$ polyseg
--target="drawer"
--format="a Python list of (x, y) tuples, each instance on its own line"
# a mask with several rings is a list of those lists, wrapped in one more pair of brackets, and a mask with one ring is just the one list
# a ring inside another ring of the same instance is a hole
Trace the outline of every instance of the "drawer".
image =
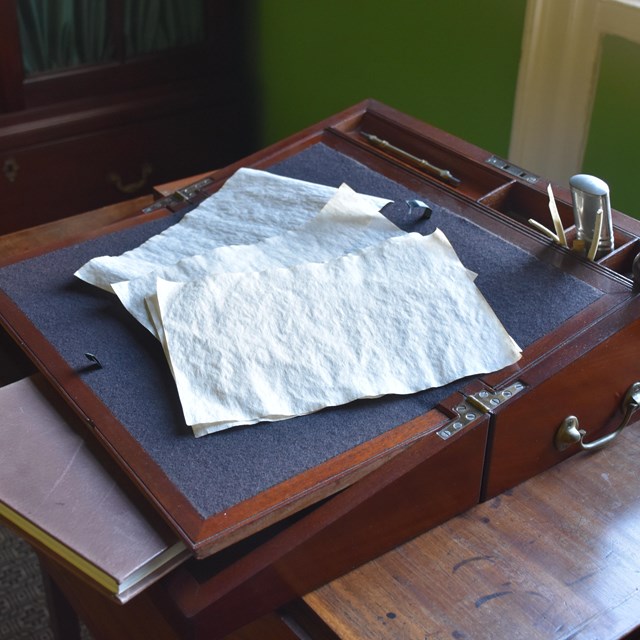
[[(578, 442), (561, 451), (555, 445), (555, 436), (565, 417), (574, 416), (579, 420), (579, 428), (586, 431), (584, 442), (591, 442), (613, 431), (621, 424), (623, 417), (622, 403), (632, 383), (640, 380), (640, 321), (636, 320), (588, 351), (555, 374), (526, 392), (517, 401), (507, 405), (492, 420), (489, 451), (484, 486), (484, 498), (489, 499), (522, 482), (581, 450)], [(631, 420), (640, 418), (639, 410)], [(615, 440), (608, 446), (616, 446)]]
[(235, 159), (244, 149), (238, 150), (243, 125), (238, 114), (207, 110), (188, 112), (112, 128), (42, 144), (4, 151), (0, 157), (3, 173), (0, 177), (0, 194), (3, 204), (3, 211), (0, 217), (0, 234), (44, 223), (149, 193), (155, 184), (214, 169)]

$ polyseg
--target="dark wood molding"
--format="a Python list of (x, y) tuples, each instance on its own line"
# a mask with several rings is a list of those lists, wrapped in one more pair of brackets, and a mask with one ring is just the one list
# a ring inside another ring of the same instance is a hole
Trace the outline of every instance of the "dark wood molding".
[(2, 37), (0, 37), (0, 115), (4, 112), (11, 112), (24, 108), (24, 98), (22, 90), (23, 76), (23, 68), (18, 26), (16, 2), (6, 0), (0, 3), (0, 23), (2, 31)]

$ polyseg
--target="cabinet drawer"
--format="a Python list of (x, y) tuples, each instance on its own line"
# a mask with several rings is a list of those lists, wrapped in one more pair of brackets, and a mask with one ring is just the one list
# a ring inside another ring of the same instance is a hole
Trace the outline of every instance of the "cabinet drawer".
[(0, 220), (0, 234), (40, 224), (151, 192), (152, 185), (214, 169), (235, 159), (242, 125), (239, 118), (230, 113), (221, 118), (213, 116), (210, 110), (201, 110), (103, 130), (94, 133), (63, 139), (46, 144), (4, 151), (0, 157), (4, 173), (0, 178), (0, 196), (3, 202), (3, 211)]
[[(578, 417), (580, 428), (586, 431), (585, 442), (593, 441), (614, 430), (620, 425), (623, 416), (622, 407), (623, 400), (630, 386), (640, 379), (640, 321), (635, 321), (599, 344), (554, 375), (530, 390), (494, 417), (485, 481), (484, 498), (491, 498), (556, 464), (563, 459), (580, 451), (579, 444), (570, 445), (564, 452), (557, 449), (554, 442), (555, 436), (563, 420), (570, 416)], [(640, 419), (640, 410), (633, 419)]]

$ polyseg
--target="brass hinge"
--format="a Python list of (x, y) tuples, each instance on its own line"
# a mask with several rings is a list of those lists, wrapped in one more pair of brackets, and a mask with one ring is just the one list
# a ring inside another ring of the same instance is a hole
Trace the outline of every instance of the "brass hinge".
[(508, 387), (500, 391), (493, 392), (488, 390), (482, 390), (474, 394), (467, 396), (467, 400), (481, 411), (485, 413), (490, 413), (500, 405), (511, 398), (516, 394), (524, 389), (525, 386), (522, 382), (518, 381)]
[(482, 390), (474, 394), (468, 396), (453, 408), (457, 415), (447, 426), (439, 430), (436, 434), (443, 439), (447, 439), (475, 420), (482, 414), (490, 413), (499, 406), (503, 404), (526, 387), (522, 382), (518, 381), (508, 387), (500, 391), (496, 391)]
[(143, 213), (150, 213), (157, 210), (165, 208), (175, 208), (176, 205), (192, 201), (195, 197), (199, 197), (202, 189), (215, 181), (211, 178), (206, 178), (177, 190), (173, 193), (158, 200), (143, 209)]

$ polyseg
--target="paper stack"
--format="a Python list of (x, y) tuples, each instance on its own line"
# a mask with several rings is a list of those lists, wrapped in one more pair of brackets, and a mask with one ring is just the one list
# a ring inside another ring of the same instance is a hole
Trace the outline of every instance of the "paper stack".
[(344, 184), (339, 190), (243, 168), (228, 180), (224, 187), (175, 226), (122, 256), (96, 258), (76, 272), (79, 277), (116, 293), (128, 311), (161, 340), (178, 389), (185, 419), (197, 437), (231, 427), (294, 417), (363, 398), (412, 393), (470, 375), (498, 370), (517, 361), (521, 353), (485, 300), (441, 231), (425, 236), (405, 233), (378, 212), (387, 201), (357, 194)]

